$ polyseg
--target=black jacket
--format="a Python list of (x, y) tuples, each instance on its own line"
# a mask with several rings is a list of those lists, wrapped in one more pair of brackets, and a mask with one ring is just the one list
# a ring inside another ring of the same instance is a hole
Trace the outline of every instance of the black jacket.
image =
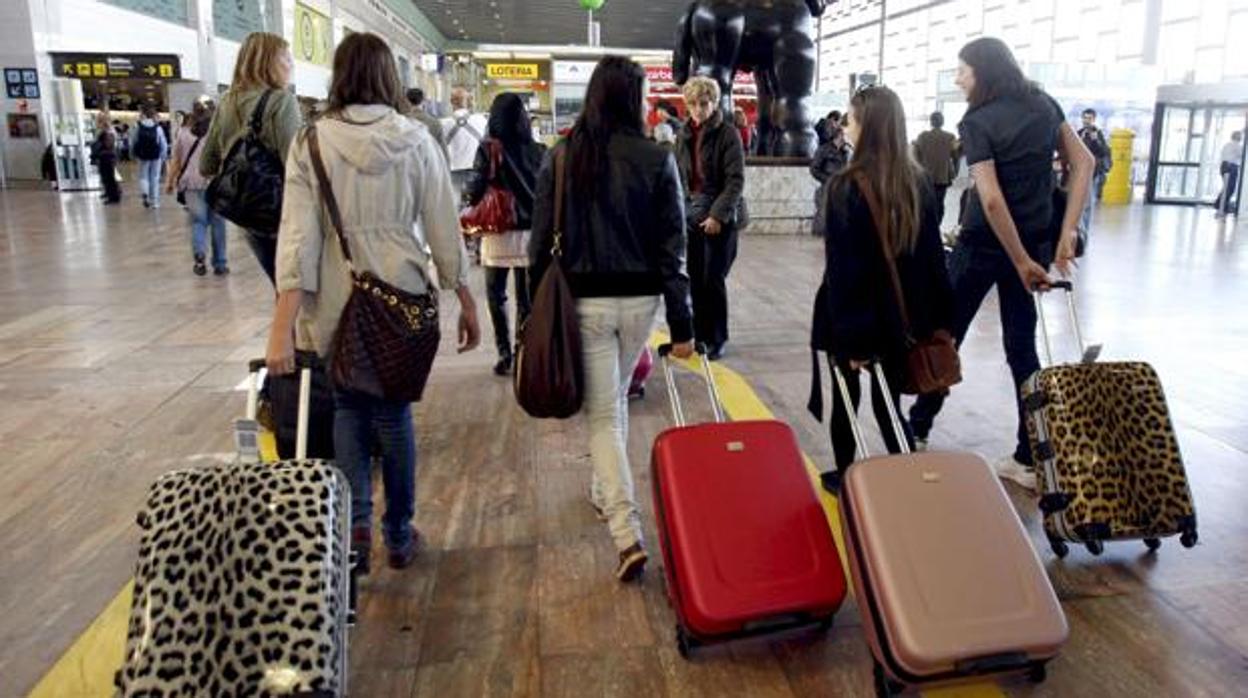
[[(608, 168), (594, 200), (579, 199), (571, 182), (566, 179), (569, 165), (565, 160), (562, 263), (575, 297), (625, 297), (663, 294), (667, 319), (675, 343), (693, 338), (689, 283), (685, 265), (686, 242), (683, 191), (674, 157), (662, 147), (638, 134), (615, 134), (608, 147)], [(568, 149), (566, 140), (557, 145), (546, 158), (539, 173), (530, 244), (530, 281), (534, 294), (552, 257), (556, 157)]]
[[(905, 357), (906, 341), (880, 241), (867, 203), (855, 183), (839, 175), (829, 185), (826, 200), (825, 273), (815, 301), (811, 340), (812, 348), (830, 353), (840, 361), (879, 358), (891, 363)], [(936, 213), (936, 199), (930, 184), (924, 180), (921, 185), (922, 225), (914, 252), (901, 254), (896, 261), (911, 323), (911, 336), (917, 339), (928, 338), (938, 329), (950, 330), (952, 323), (952, 294)]]
[(692, 118), (683, 126), (677, 142), (676, 155), (688, 203), (688, 215), (692, 223), (700, 223), (708, 217), (713, 217), (722, 223), (743, 229), (749, 222), (743, 196), (745, 180), (745, 156), (739, 133), (734, 125), (726, 124), (721, 113), (717, 113), (704, 124), (699, 131), (702, 180), (701, 192), (692, 192), (695, 144)]
[[(531, 229), (537, 174), (542, 164), (546, 149), (544, 145), (537, 143), (529, 143), (513, 148), (503, 148), (504, 155), (499, 174), (501, 185), (514, 196), (518, 231)], [(464, 191), (469, 205), (475, 205), (483, 198), (489, 185), (490, 161), (488, 145), (492, 139), (486, 138), (477, 149), (473, 168), (468, 175)]]
[(820, 184), (824, 184), (847, 165), (849, 160), (848, 148), (843, 144), (837, 146), (833, 140), (829, 140), (819, 146), (812, 160), (810, 167), (810, 173)]

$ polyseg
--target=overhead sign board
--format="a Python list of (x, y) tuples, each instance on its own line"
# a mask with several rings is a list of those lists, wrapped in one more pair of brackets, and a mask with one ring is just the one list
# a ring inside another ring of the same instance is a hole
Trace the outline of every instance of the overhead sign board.
[(492, 63), (486, 65), (487, 77), (494, 79), (510, 79), (535, 80), (539, 78), (539, 66), (535, 63)]
[(132, 78), (159, 80), (181, 79), (180, 60), (178, 56), (169, 54), (106, 54), (66, 53), (52, 52), (51, 56), (53, 61), (53, 71), (58, 77), (85, 79)]
[(302, 3), (296, 2), (294, 8), (295, 23), (294, 50), (296, 58), (306, 62), (327, 67), (331, 65), (333, 52), (332, 41), (333, 29), (329, 17)]
[(590, 61), (556, 61), (553, 65), (553, 78), (556, 83), (571, 84), (588, 84), (593, 73), (596, 68), (598, 62)]

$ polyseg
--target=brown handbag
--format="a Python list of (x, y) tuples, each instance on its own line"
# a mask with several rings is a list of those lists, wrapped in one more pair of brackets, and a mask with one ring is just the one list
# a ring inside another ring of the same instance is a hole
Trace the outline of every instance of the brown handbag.
[(564, 419), (575, 415), (582, 407), (584, 390), (582, 345), (575, 299), (560, 264), (562, 232), (564, 180), (564, 152), (555, 156), (555, 188), (552, 260), (542, 278), (532, 302), (532, 310), (519, 333), (513, 386), (517, 402), (526, 413), (534, 417)]
[(322, 200), (335, 230), (352, 279), (353, 288), (341, 315), (332, 344), (330, 375), (335, 387), (394, 402), (415, 402), (421, 399), (440, 341), (438, 302), (436, 291), (415, 295), (386, 282), (370, 272), (355, 270), (340, 211), (322, 160), (316, 128), (312, 126), (307, 129), (307, 141)]
[(899, 313), (906, 344), (905, 380), (900, 392), (907, 394), (943, 393), (961, 381), (960, 360), (954, 340), (947, 330), (937, 330), (929, 337), (919, 340), (914, 338), (893, 251), (885, 233), (884, 220), (879, 202), (869, 181), (862, 172), (856, 172), (855, 180), (868, 204), (881, 246), (881, 250), (889, 272), (891, 284)]

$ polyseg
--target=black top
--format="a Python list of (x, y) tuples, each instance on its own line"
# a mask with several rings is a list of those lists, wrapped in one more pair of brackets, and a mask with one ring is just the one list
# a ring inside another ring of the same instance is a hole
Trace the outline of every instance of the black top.
[[(695, 124), (691, 118), (682, 128), (676, 145), (676, 157), (688, 200), (687, 215), (695, 225), (712, 216), (721, 223), (743, 228), (748, 224), (748, 215), (744, 204), (745, 156), (739, 133), (735, 126), (725, 123), (722, 113), (718, 112), (696, 129), (700, 143), (695, 141)], [(694, 166), (695, 151), (700, 157), (699, 177), (695, 177)], [(693, 182), (700, 179), (700, 191), (694, 191)]]
[[(1058, 143), (1060, 125), (1066, 121), (1061, 107), (1044, 91), (1034, 90), (1024, 94), (1001, 97), (969, 110), (959, 125), (962, 149), (969, 166), (985, 161), (993, 160), (1006, 203), (1024, 245), (1033, 255), (1043, 242), (1052, 217), (1053, 159)], [(987, 220), (979, 197), (971, 194), (961, 234), (968, 244), (1001, 247)]]
[(820, 184), (824, 184), (848, 164), (850, 155), (848, 147), (843, 143), (838, 146), (833, 138), (820, 145), (816, 151), (809, 169), (811, 174)]
[[(537, 173), (541, 166), (546, 150), (544, 145), (533, 142), (503, 148), (503, 160), (499, 173), (500, 185), (515, 196), (516, 230), (527, 230), (531, 228)], [(473, 169), (469, 173), (464, 190), (469, 205), (475, 205), (483, 198), (489, 184), (490, 165), (489, 144), (493, 139), (484, 139), (476, 152)]]
[[(686, 243), (684, 197), (675, 159), (667, 150), (637, 133), (616, 133), (609, 142), (605, 174), (592, 201), (576, 196), (574, 187), (565, 178), (562, 249), (562, 265), (575, 297), (631, 297), (663, 294), (667, 319), (674, 342), (689, 341), (693, 336), (689, 281), (685, 266)], [(568, 149), (564, 140), (548, 154), (538, 176), (530, 249), (530, 283), (534, 292), (552, 258), (554, 217), (555, 157)], [(565, 159), (565, 177), (571, 172)]]
[(1096, 161), (1096, 175), (1104, 175), (1112, 168), (1112, 153), (1102, 130), (1094, 125), (1081, 127), (1077, 133)]
[[(840, 174), (831, 181), (825, 202), (825, 273), (815, 301), (811, 342), (813, 349), (827, 351), (841, 361), (879, 358), (892, 362), (904, 357), (907, 345), (888, 270), (868, 204), (855, 183)], [(938, 329), (950, 330), (952, 323), (952, 295), (939, 228), (934, 190), (924, 177), (921, 184), (921, 227), (915, 249), (895, 257), (914, 339), (928, 338)]]

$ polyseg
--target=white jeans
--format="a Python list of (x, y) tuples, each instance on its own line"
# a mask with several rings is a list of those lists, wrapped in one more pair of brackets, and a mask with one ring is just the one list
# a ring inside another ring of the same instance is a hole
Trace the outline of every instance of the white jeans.
[(577, 301), (584, 358), (585, 385), (584, 408), (590, 431), (590, 447), (593, 470), (591, 496), (595, 504), (604, 511), (615, 546), (622, 551), (642, 540), (642, 529), (627, 452), (628, 429), (627, 392), (634, 367), (654, 326), (660, 302), (659, 297), (610, 297), (606, 298), (584, 298)]

